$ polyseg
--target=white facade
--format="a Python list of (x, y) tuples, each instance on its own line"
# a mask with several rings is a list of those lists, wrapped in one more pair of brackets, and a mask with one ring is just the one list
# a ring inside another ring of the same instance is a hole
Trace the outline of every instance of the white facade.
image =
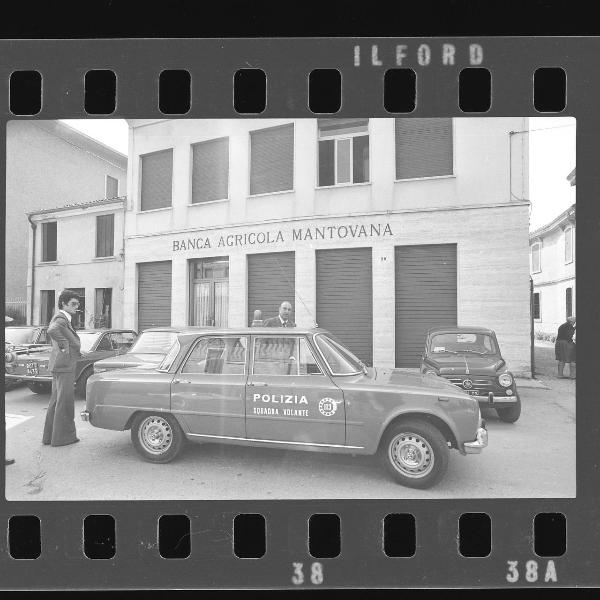
[(576, 271), (575, 240), (576, 240), (575, 205), (573, 205), (547, 225), (530, 233), (530, 252), (531, 270), (534, 287), (534, 301), (536, 308), (534, 315), (534, 328), (537, 333), (555, 335), (559, 326), (566, 321), (567, 316), (575, 315), (576, 297), (575, 275)]
[[(434, 244), (456, 244), (457, 275), (456, 280), (457, 324), (494, 328), (510, 368), (517, 372), (530, 372), (528, 222), (528, 158), (527, 135), (511, 140), (508, 132), (527, 129), (527, 118), (454, 118), (452, 125), (452, 174), (396, 180), (395, 119), (369, 119), (369, 173), (368, 182), (319, 187), (319, 133), (317, 119), (271, 119), (130, 121), (128, 190), (125, 235), (123, 327), (138, 327), (138, 264), (154, 261), (172, 262), (171, 321), (175, 324), (190, 322), (189, 260), (201, 258), (228, 257), (229, 274), (228, 326), (242, 326), (248, 322), (248, 254), (295, 251), (295, 315), (298, 326), (312, 326), (315, 320), (317, 298), (316, 251), (329, 248), (371, 248), (372, 265), (373, 364), (384, 367), (395, 366), (395, 247)], [(289, 191), (250, 195), (250, 132), (293, 122), (293, 186)], [(229, 142), (227, 198), (193, 205), (193, 144), (227, 137)], [(172, 148), (172, 193), (168, 207), (141, 211), (142, 156)]]
[[(28, 286), (34, 286), (33, 324), (43, 322), (42, 291), (54, 291), (55, 309), (59, 294), (64, 289), (85, 289), (82, 306), (85, 311), (82, 317), (84, 326), (89, 329), (99, 325), (96, 310), (96, 289), (111, 289), (110, 323), (111, 327), (122, 327), (123, 314), (124, 248), (123, 243), (125, 198), (119, 198), (39, 211), (30, 215), (36, 231), (30, 228), (29, 241), (29, 254), (30, 258), (35, 245), (35, 270), (31, 269), (31, 260), (28, 272)], [(114, 229), (112, 256), (97, 256), (97, 216), (113, 215)], [(56, 261), (44, 261), (42, 255), (42, 224), (56, 222), (57, 232)]]

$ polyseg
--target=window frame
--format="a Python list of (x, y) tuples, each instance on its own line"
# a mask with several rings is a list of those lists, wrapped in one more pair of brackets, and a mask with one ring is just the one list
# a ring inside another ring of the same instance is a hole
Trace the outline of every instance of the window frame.
[[(569, 318), (569, 317), (573, 316), (573, 286), (567, 286), (565, 289), (565, 318)], [(570, 313), (569, 315), (568, 305), (570, 303)], [(569, 297), (570, 294), (570, 299)]]
[[(52, 218), (52, 220), (41, 221), (41, 228), (40, 235), (41, 239), (40, 258), (40, 263), (54, 263), (58, 262), (58, 220)], [(46, 226), (53, 223), (56, 225), (55, 245), (54, 249), (55, 259), (48, 259), (44, 257), (45, 244), (44, 242)]]
[[(542, 273), (542, 241), (536, 241), (531, 244), (530, 249), (531, 271), (532, 274)], [(539, 269), (535, 271), (534, 258), (533, 260), (534, 247), (538, 247), (539, 252), (538, 257), (539, 255)]]
[[(191, 207), (199, 206), (230, 201), (231, 185), (231, 135), (225, 135), (215, 138), (213, 138), (190, 143), (189, 148), (189, 162), (190, 166), (189, 171), (189, 189), (188, 206)], [(227, 190), (226, 197), (224, 198), (202, 202), (193, 202), (193, 184), (194, 162), (194, 147), (203, 144), (219, 141), (224, 139), (227, 139)]]
[[(367, 185), (371, 184), (372, 169), (371, 150), (371, 119), (367, 117), (367, 128), (366, 132), (359, 132), (343, 134), (337, 134), (333, 133), (320, 136), (319, 131), (318, 119), (316, 122), (316, 138), (317, 142), (316, 163), (316, 189), (329, 189), (333, 188), (354, 186)], [(369, 153), (368, 176), (368, 181), (354, 183), (353, 179), (354, 171), (353, 172), (354, 146), (353, 139), (350, 145), (350, 157), (349, 157), (351, 181), (342, 183), (337, 182), (337, 178), (338, 164), (337, 160), (338, 148), (338, 141), (358, 137), (365, 137), (369, 137), (368, 144)], [(321, 185), (319, 181), (320, 155), (319, 142), (333, 139), (334, 143), (334, 156), (333, 160), (334, 170), (334, 184), (328, 185)]]
[[(572, 225), (568, 225), (564, 230), (564, 265), (571, 264), (574, 262), (574, 234), (573, 236), (574, 229)], [(570, 240), (570, 259), (567, 258), (567, 244), (566, 242), (568, 233)]]
[[(286, 334), (280, 335), (256, 334), (251, 336), (252, 350), (250, 370), (249, 375), (253, 377), (255, 375), (259, 377), (289, 377), (326, 376), (326, 371), (320, 361), (315, 354), (306, 335), (300, 334)], [(287, 338), (304, 339), (309, 350), (313, 358), (315, 363), (319, 366), (321, 373), (317, 374), (310, 373), (300, 374), (299, 347), (299, 343), (297, 344), (298, 350), (298, 360), (297, 358), (298, 373), (294, 374), (286, 375), (268, 374), (254, 373), (255, 358), (255, 344), (256, 340), (268, 338)]]
[[(121, 196), (119, 196), (120, 192), (120, 187), (121, 187), (119, 179), (109, 174), (105, 174), (105, 192), (104, 196), (106, 199), (117, 198)], [(109, 198), (108, 193), (108, 185), (109, 177), (117, 182), (117, 195)]]
[[(173, 210), (174, 186), (174, 179), (173, 172), (175, 153), (175, 148), (172, 146), (144, 153), (138, 155), (138, 173), (137, 182), (138, 186), (137, 201), (137, 214), (144, 214), (162, 211)], [(145, 157), (170, 151), (172, 159), (171, 166), (171, 181), (170, 202), (169, 206), (162, 207), (144, 210), (142, 207), (142, 199), (143, 167), (143, 160)]]
[[(106, 213), (102, 213), (96, 214), (95, 223), (95, 239), (96, 245), (95, 250), (95, 254), (94, 258), (100, 259), (115, 258), (115, 212), (108, 212)], [(112, 254), (102, 255), (98, 255), (98, 219), (101, 217), (106, 217), (108, 216), (112, 216), (112, 228), (113, 232), (112, 239)]]
[(533, 320), (537, 322), (541, 322), (542, 320), (542, 295), (541, 290), (538, 290), (533, 292), (533, 296), (538, 295), (538, 317), (535, 316), (535, 300), (533, 300), (532, 313), (533, 311)]
[(395, 138), (396, 134), (396, 119), (401, 117), (394, 117), (393, 120), (394, 155), (394, 183), (408, 182), (413, 181), (424, 181), (440, 179), (456, 178), (456, 137), (455, 133), (456, 125), (456, 120), (454, 117), (450, 117), (451, 121), (452, 147), (452, 173), (450, 174), (439, 175), (419, 177), (414, 177), (398, 179), (397, 177), (396, 158), (396, 153), (397, 151)]
[[(248, 147), (247, 192), (247, 199), (278, 194), (287, 194), (295, 192), (296, 172), (296, 125), (295, 121), (289, 121), (291, 122), (265, 127), (261, 127), (248, 130), (248, 136), (247, 141)], [(261, 192), (256, 194), (252, 194), (251, 189), (252, 163), (252, 133), (269, 129), (282, 128), (292, 125), (292, 185), (290, 189), (267, 192)]]
[[(232, 333), (230, 334), (208, 334), (198, 337), (191, 345), (183, 359), (178, 366), (175, 372), (179, 375), (191, 375), (228, 376), (242, 376), (247, 377), (249, 368), (249, 354), (250, 354), (248, 346), (251, 336), (247, 334), (238, 334)], [(245, 354), (244, 367), (244, 372), (240, 374), (206, 373), (184, 372), (183, 369), (189, 360), (191, 356), (199, 344), (204, 340), (210, 338), (245, 338), (247, 342)], [(174, 347), (172, 345), (169, 351)]]

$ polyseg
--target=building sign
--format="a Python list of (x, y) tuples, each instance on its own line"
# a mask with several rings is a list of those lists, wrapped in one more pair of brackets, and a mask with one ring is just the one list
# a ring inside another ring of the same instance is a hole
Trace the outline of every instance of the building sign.
[(202, 236), (190, 236), (172, 240), (172, 252), (218, 248), (270, 245), (289, 242), (297, 242), (321, 240), (331, 240), (394, 237), (390, 223), (374, 223), (358, 224), (295, 227), (288, 231), (282, 229), (229, 234), (214, 234), (208, 233)]

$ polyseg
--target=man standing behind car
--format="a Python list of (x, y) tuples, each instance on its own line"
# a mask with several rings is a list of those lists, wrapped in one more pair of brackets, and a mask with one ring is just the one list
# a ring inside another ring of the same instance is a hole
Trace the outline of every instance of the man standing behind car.
[(278, 316), (267, 319), (263, 322), (263, 327), (296, 327), (296, 325), (291, 319), (292, 310), (292, 306), (290, 302), (284, 301), (279, 308), (279, 314)]
[(61, 446), (78, 442), (74, 419), (74, 379), (77, 360), (80, 356), (80, 339), (72, 325), (71, 321), (79, 306), (79, 297), (72, 290), (63, 290), (59, 296), (58, 301), (58, 311), (52, 318), (46, 333), (52, 344), (48, 367), (52, 374), (52, 393), (50, 403), (47, 411), (43, 435), (43, 445)]

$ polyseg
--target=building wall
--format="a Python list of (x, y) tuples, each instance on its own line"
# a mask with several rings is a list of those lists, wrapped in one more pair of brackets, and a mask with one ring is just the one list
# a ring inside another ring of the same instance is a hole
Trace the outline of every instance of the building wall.
[[(93, 153), (94, 143), (90, 144), (85, 136), (80, 136), (70, 128), (56, 122), (19, 120), (7, 123), (6, 204), (6, 249), (5, 294), (7, 298), (27, 298), (26, 278), (28, 259), (22, 241), (27, 239), (30, 227), (25, 213), (36, 210), (101, 199), (105, 197), (105, 177), (109, 175), (119, 180), (119, 193), (124, 195), (126, 191), (126, 158), (112, 151), (115, 161), (110, 160), (111, 151), (98, 148), (97, 153)], [(62, 131), (66, 132), (65, 139), (56, 135)], [(77, 139), (81, 141), (80, 145), (75, 144)]]
[[(112, 327), (122, 327), (123, 313), (123, 282), (124, 278), (123, 235), (124, 213), (122, 202), (69, 211), (61, 211), (35, 216), (36, 228), (33, 323), (40, 323), (40, 314), (41, 290), (55, 290), (55, 300), (64, 288), (85, 288), (85, 325), (89, 327), (90, 317), (94, 313), (95, 295), (95, 288), (112, 288)], [(96, 231), (96, 217), (101, 215), (114, 213), (114, 257), (95, 258)], [(41, 242), (42, 222), (57, 220), (57, 261), (50, 263), (41, 262)], [(33, 236), (30, 232), (29, 243), (31, 249)], [(31, 267), (28, 275), (31, 280)]]

